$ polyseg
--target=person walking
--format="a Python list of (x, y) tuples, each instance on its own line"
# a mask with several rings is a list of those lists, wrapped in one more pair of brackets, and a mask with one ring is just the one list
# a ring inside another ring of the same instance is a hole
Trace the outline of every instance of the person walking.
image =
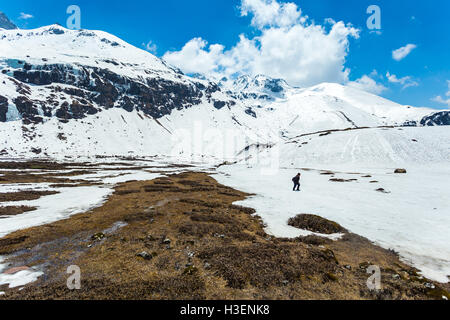
[(293, 179), (292, 177), (292, 182), (293, 180), (294, 186), (293, 191), (300, 191), (300, 183), (301, 173), (298, 173)]

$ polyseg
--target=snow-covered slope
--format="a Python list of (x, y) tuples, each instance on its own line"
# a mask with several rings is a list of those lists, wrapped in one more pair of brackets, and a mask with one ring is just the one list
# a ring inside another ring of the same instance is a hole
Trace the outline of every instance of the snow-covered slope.
[[(121, 108), (105, 110), (94, 115), (89, 115), (81, 119), (73, 119), (63, 124), (57, 117), (53, 117), (42, 123), (23, 126), (22, 121), (11, 121), (0, 124), (0, 145), (3, 149), (2, 154), (19, 157), (42, 156), (61, 158), (68, 156), (94, 157), (99, 156), (150, 156), (159, 155), (187, 160), (218, 162), (233, 158), (237, 150), (241, 150), (250, 142), (244, 137), (252, 137), (252, 132), (248, 127), (238, 125), (234, 119), (239, 111), (233, 112), (226, 108), (218, 110), (208, 103), (202, 103), (194, 108), (173, 111), (170, 115), (155, 119), (140, 111), (129, 112)], [(247, 116), (242, 112), (241, 117)]]
[(244, 100), (251, 99), (273, 101), (274, 99), (283, 97), (287, 90), (293, 89), (282, 79), (274, 79), (263, 75), (259, 75), (252, 77), (245, 75), (239, 77), (234, 81), (224, 78), (219, 82), (219, 85), (231, 93)]
[(177, 74), (159, 59), (145, 51), (137, 48), (110, 34), (102, 31), (80, 30), (70, 30), (58, 25), (52, 25), (31, 30), (3, 30), (1, 36), (1, 49), (0, 56), (6, 60), (2, 62), (11, 65), (19, 59), (33, 65), (41, 65), (45, 62), (55, 64), (70, 64), (106, 68), (118, 74), (134, 77), (142, 76), (142, 73), (151, 72), (155, 77), (160, 76), (170, 78)]
[[(134, 47), (116, 37), (101, 31), (71, 30), (56, 25), (30, 30), (0, 30), (0, 128), (2, 144), (0, 150), (4, 154), (28, 156), (35, 153), (51, 155), (63, 153), (67, 155), (87, 154), (123, 154), (129, 152), (151, 154), (166, 152), (169, 147), (159, 146), (162, 137), (171, 132), (159, 120), (178, 111), (182, 114), (185, 110), (198, 108), (205, 111), (207, 124), (217, 125), (213, 120), (215, 110), (227, 109), (235, 103), (232, 98), (222, 93), (217, 85), (209, 81), (190, 78), (146, 51)], [(182, 129), (194, 119), (180, 119), (173, 127)], [(230, 115), (224, 120), (235, 123)]]
[(299, 168), (309, 167), (316, 168), (326, 166), (331, 167), (335, 166), (353, 168), (369, 167), (388, 168), (399, 168), (410, 165), (425, 165), (449, 164), (450, 156), (450, 131), (448, 126), (430, 126), (432, 127), (370, 128), (335, 130), (320, 133), (308, 134), (288, 140), (281, 140), (270, 148), (263, 148), (253, 145), (240, 154), (241, 160), (251, 164), (257, 159), (259, 163), (264, 163), (278, 166), (295, 170)]
[(212, 157), (218, 161), (231, 159), (246, 146), (259, 144), (268, 146), (306, 134), (324, 130), (386, 126), (450, 124), (450, 114), (447, 110), (438, 113), (430, 109), (403, 106), (377, 96), (338, 84), (323, 84), (309, 88), (293, 88), (281, 79), (272, 79), (262, 75), (254, 77), (243, 76), (233, 81), (224, 79), (218, 84), (207, 80), (189, 77), (148, 52), (137, 48), (106, 32), (83, 30), (68, 30), (56, 24), (32, 30), (0, 30), (0, 152), (5, 155), (26, 156), (39, 155), (57, 156), (139, 154), (151, 155), (155, 154)]
[(8, 30), (13, 29), (17, 29), (17, 25), (16, 27), (3, 12), (0, 12), (0, 29), (6, 29)]
[[(327, 165), (313, 164), (314, 169), (304, 170), (292, 166), (277, 168), (269, 174), (264, 168), (242, 164), (221, 167), (218, 174), (214, 176), (221, 183), (255, 195), (236, 204), (254, 208), (267, 226), (267, 232), (280, 237), (294, 237), (307, 234), (307, 231), (294, 228), (287, 224), (288, 219), (302, 213), (315, 214), (337, 222), (350, 231), (365, 237), (387, 249), (393, 249), (400, 254), (401, 259), (419, 269), (426, 277), (446, 283), (450, 280), (450, 233), (448, 232), (450, 224), (450, 185), (448, 178), (450, 171), (450, 163), (445, 164), (407, 165), (408, 174), (395, 174), (392, 167), (367, 168), (354, 163), (343, 167), (330, 161)], [(292, 192), (291, 178), (300, 170), (302, 174), (301, 192)], [(412, 132), (440, 131), (444, 128), (411, 128)], [(330, 178), (349, 180), (347, 182), (333, 182)], [(383, 193), (376, 190), (383, 188)]]
[[(247, 85), (243, 86), (239, 82), (236, 88), (243, 88), (241, 95), (247, 95), (251, 92), (260, 92), (259, 96), (253, 94), (252, 99), (241, 99), (265, 127), (275, 128), (284, 136), (293, 137), (301, 134), (331, 129), (339, 129), (365, 127), (392, 126), (401, 126), (409, 124), (420, 125), (421, 120), (425, 117), (436, 113), (436, 111), (428, 108), (416, 108), (398, 104), (373, 94), (335, 83), (325, 83), (309, 88), (293, 88), (286, 86), (277, 86), (278, 90), (271, 95), (269, 90), (261, 91), (255, 90), (255, 86), (250, 86), (250, 92)], [(448, 117), (448, 112), (442, 111), (443, 115)], [(437, 124), (433, 122), (426, 125)]]
[[(448, 231), (450, 224), (450, 183), (448, 177), (450, 170), (450, 131), (448, 126), (427, 126), (423, 127), (395, 127), (334, 130), (310, 134), (290, 139), (282, 140), (270, 147), (253, 145), (241, 154), (241, 161), (232, 165), (221, 166), (216, 177), (220, 183), (254, 194), (238, 204), (254, 208), (263, 219), (269, 233), (282, 237), (293, 237), (304, 235), (306, 231), (287, 226), (288, 219), (302, 213), (316, 214), (339, 223), (349, 230), (366, 237), (385, 248), (397, 251), (402, 259), (416, 267), (427, 277), (447, 284), (450, 271), (450, 235)], [(301, 192), (292, 192), (291, 178), (298, 172), (302, 173)], [(407, 174), (394, 174), (396, 168), (407, 169)]]

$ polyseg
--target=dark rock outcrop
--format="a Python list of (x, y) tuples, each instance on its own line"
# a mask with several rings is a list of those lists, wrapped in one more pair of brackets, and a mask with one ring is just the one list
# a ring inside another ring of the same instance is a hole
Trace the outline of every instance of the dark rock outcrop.
[(437, 112), (428, 116), (423, 118), (419, 123), (423, 126), (435, 126), (450, 125), (450, 111), (440, 111), (442, 112)]
[(450, 125), (450, 111), (438, 111), (440, 112), (436, 112), (424, 117), (419, 121), (415, 121), (413, 120), (403, 123), (403, 126), (437, 126)]
[[(212, 94), (221, 90), (217, 84), (209, 83), (206, 87), (202, 82), (186, 81), (176, 82), (161, 78), (148, 71), (149, 77), (136, 79), (115, 73), (107, 69), (88, 66), (57, 64), (32, 65), (21, 61), (22, 68), (12, 71), (12, 77), (18, 87), (22, 88), (22, 96), (16, 98), (14, 102), (17, 106), (22, 118), (41, 123), (43, 117), (39, 117), (38, 106), (42, 107), (45, 116), (55, 115), (64, 122), (73, 119), (80, 119), (98, 112), (115, 107), (122, 108), (129, 112), (140, 111), (153, 118), (157, 119), (169, 114), (175, 109), (179, 110), (200, 104), (204, 98), (218, 109), (233, 105), (233, 101), (223, 101), (212, 99)], [(43, 102), (33, 101), (27, 97), (26, 85), (46, 86), (52, 90), (52, 94)], [(55, 95), (62, 92), (70, 96), (72, 101), (58, 101)], [(115, 65), (119, 63), (111, 61)]]
[(0, 122), (6, 122), (6, 115), (8, 111), (8, 100), (7, 98), (0, 95)]

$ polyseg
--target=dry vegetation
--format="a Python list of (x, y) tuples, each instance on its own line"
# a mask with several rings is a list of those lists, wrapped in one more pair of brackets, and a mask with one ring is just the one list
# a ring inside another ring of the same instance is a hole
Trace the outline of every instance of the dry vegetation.
[[(449, 294), (438, 287), (431, 289), (425, 283), (429, 281), (418, 276), (415, 270), (401, 263), (395, 253), (378, 247), (361, 237), (347, 232), (342, 240), (334, 241), (315, 236), (287, 239), (274, 238), (265, 233), (262, 222), (254, 213), (253, 209), (232, 205), (235, 201), (243, 199), (248, 195), (219, 184), (205, 173), (183, 173), (149, 181), (129, 182), (118, 185), (114, 193), (103, 206), (61, 221), (16, 232), (0, 240), (0, 255), (9, 255), (10, 267), (35, 266), (46, 274), (22, 290), (0, 288), (5, 294), (0, 299), (436, 299)], [(293, 219), (300, 226), (322, 231), (335, 232), (336, 224), (327, 220), (304, 216)], [(370, 291), (366, 285), (367, 275), (366, 268), (371, 264), (380, 265), (382, 272), (382, 291)], [(69, 290), (66, 285), (67, 267), (74, 264), (80, 266), (82, 274), (82, 290)], [(346, 231), (338, 227), (339, 232)]]
[(339, 233), (346, 232), (346, 230), (336, 222), (328, 220), (319, 216), (310, 214), (300, 214), (295, 217), (289, 219), (288, 224), (291, 226), (301, 229), (303, 229), (318, 233), (327, 234)]
[(38, 199), (43, 196), (55, 194), (59, 193), (56, 191), (35, 191), (29, 190), (31, 191), (24, 191), (5, 193), (0, 193), (0, 202), (20, 201), (29, 200), (34, 200)]
[(9, 216), (21, 214), (25, 212), (33, 211), (37, 209), (35, 207), (23, 206), (7, 206), (5, 207), (0, 207), (0, 217), (3, 216)]

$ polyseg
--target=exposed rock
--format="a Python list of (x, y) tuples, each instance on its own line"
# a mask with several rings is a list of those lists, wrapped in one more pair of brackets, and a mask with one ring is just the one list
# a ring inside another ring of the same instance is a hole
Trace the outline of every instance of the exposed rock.
[(7, 98), (0, 95), (0, 122), (6, 122), (6, 115), (8, 111), (8, 100)]
[(143, 258), (145, 260), (150, 260), (154, 257), (153, 256), (145, 251), (142, 252), (137, 254), (137, 256)]
[(21, 271), (25, 271), (31, 269), (27, 266), (19, 266), (21, 267), (17, 267), (11, 268), (3, 272), (4, 274), (8, 274), (10, 275), (15, 274)]
[(204, 269), (207, 270), (211, 269), (211, 264), (210, 264), (207, 262), (205, 262), (204, 265)]
[(394, 172), (394, 173), (399, 174), (406, 174), (407, 172), (407, 170), (405, 169), (396, 169)]
[(171, 240), (167, 238), (163, 238), (165, 239), (162, 239), (161, 244), (171, 245), (169, 244), (171, 244)]
[(375, 190), (375, 191), (387, 194), (391, 193), (387, 191), (383, 188), (379, 188)]
[(435, 285), (431, 283), (425, 283), (425, 287), (431, 289), (435, 289)]
[(356, 179), (349, 179), (335, 178), (331, 178), (330, 181), (335, 182), (353, 182), (358, 180)]
[(338, 279), (337, 275), (336, 275), (333, 273), (327, 273), (324, 275), (325, 281), (338, 281)]
[(439, 111), (441, 112), (437, 112), (425, 117), (420, 121), (420, 125), (425, 126), (433, 126), (450, 125), (450, 111)]
[[(55, 94), (60, 92), (70, 95), (71, 101), (65, 101), (59, 104), (54, 95), (46, 98), (45, 102), (32, 100), (24, 95), (20, 96), (14, 101), (22, 118), (28, 119), (34, 123), (43, 121), (38, 116), (38, 105), (44, 110), (44, 116), (51, 116), (53, 109), (56, 116), (65, 121), (72, 119), (82, 119), (88, 115), (92, 115), (103, 110), (118, 107), (130, 112), (134, 110), (140, 111), (152, 118), (157, 119), (169, 114), (175, 109), (179, 110), (200, 104), (204, 96), (218, 109), (233, 105), (233, 101), (212, 100), (211, 95), (220, 89), (216, 84), (210, 83), (206, 86), (199, 82), (176, 82), (152, 76), (145, 79), (136, 79), (120, 75), (106, 69), (88, 66), (79, 66), (59, 64), (32, 65), (25, 62), (22, 68), (13, 71), (13, 76), (18, 88), (22, 89), (22, 94), (27, 94), (24, 84), (30, 84), (38, 86), (49, 86)], [(0, 122), (2, 115), (2, 100), (0, 100)], [(74, 87), (61, 87), (57, 84), (69, 85)], [(97, 108), (95, 104), (102, 108)]]
[(91, 240), (98, 241), (99, 241), (105, 238), (106, 237), (104, 233), (100, 232), (95, 234), (91, 237)]

